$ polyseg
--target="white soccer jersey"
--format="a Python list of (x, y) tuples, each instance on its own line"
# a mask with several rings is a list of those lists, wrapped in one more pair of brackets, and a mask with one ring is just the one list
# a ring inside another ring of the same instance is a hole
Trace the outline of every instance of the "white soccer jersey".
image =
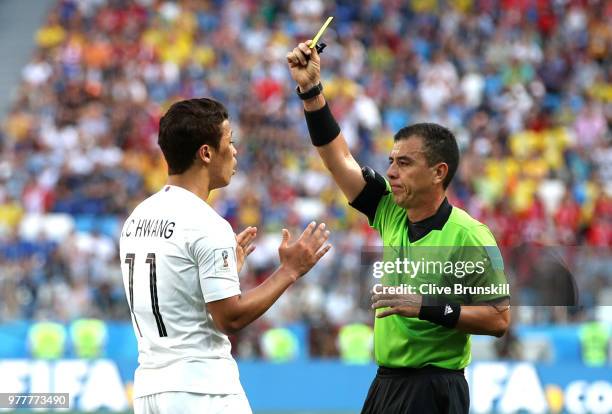
[(176, 186), (166, 185), (163, 189), (139, 204), (126, 221), (122, 229), (120, 245), (123, 279), (139, 350), (139, 365), (135, 373), (134, 398), (169, 391), (181, 391), (206, 394), (234, 394), (243, 393), (236, 364), (231, 355), (231, 345), (226, 335), (216, 329), (205, 303), (240, 294), (235, 251), (236, 241), (231, 226), (205, 202), (190, 191)]

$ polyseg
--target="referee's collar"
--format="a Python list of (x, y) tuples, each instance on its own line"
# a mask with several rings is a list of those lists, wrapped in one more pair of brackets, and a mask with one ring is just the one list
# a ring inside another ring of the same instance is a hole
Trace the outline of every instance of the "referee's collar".
[(416, 222), (411, 222), (407, 218), (408, 236), (410, 242), (415, 242), (424, 237), (433, 230), (441, 230), (447, 221), (452, 211), (452, 206), (445, 197), (435, 214), (423, 220)]

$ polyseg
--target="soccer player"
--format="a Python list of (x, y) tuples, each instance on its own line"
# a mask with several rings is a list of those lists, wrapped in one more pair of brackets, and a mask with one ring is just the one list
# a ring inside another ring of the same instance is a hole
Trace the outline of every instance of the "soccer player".
[(229, 223), (217, 214), (206, 202), (211, 190), (227, 186), (236, 168), (236, 150), (233, 145), (231, 127), (225, 106), (211, 99), (192, 99), (174, 103), (160, 121), (159, 144), (168, 165), (169, 175), (168, 184), (138, 205), (126, 221), (121, 232), (120, 251), (124, 283), (139, 350), (139, 365), (135, 373), (134, 388), (134, 408), (136, 414), (171, 413), (252, 413), (239, 379), (237, 365), (231, 355), (231, 345), (226, 335), (236, 332), (262, 315), (286, 289), (312, 268), (330, 248), (326, 241), (330, 235), (323, 224), (310, 223), (296, 242), (290, 242), (289, 230), (283, 229), (279, 251), (280, 265), (272, 275), (256, 288), (241, 295), (238, 275), (245, 258), (255, 248), (251, 244), (256, 232), (256, 228), (248, 228), (236, 237)]
[[(458, 167), (459, 153), (454, 136), (447, 128), (434, 124), (417, 124), (403, 128), (395, 134), (386, 179), (368, 167), (361, 168), (351, 154), (344, 137), (324, 98), (320, 81), (320, 58), (307, 42), (300, 44), (286, 55), (289, 69), (298, 86), (296, 92), (303, 102), (307, 124), (312, 141), (327, 168), (352, 206), (366, 215), (371, 226), (378, 230), (385, 246), (410, 250), (425, 246), (438, 259), (442, 256), (456, 264), (477, 255), (469, 252), (469, 246), (498, 252), (494, 238), (488, 228), (448, 202), (445, 192)], [(467, 413), (469, 409), (469, 392), (463, 371), (470, 361), (470, 334), (503, 335), (509, 325), (508, 293), (488, 293), (463, 295), (463, 303), (478, 303), (471, 305), (451, 302), (430, 306), (422, 306), (424, 298), (421, 294), (387, 294), (373, 295), (373, 307), (378, 310), (375, 322), (375, 358), (379, 368), (363, 406), (362, 413), (392, 414), (407, 413)], [(499, 267), (499, 256), (494, 254), (481, 277), (468, 280), (483, 287), (490, 283), (504, 282), (503, 265)]]

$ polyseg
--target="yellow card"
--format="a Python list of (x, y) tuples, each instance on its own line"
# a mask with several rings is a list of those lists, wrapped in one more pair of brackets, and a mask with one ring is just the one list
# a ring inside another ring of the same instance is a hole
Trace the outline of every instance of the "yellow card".
[(311, 49), (315, 47), (322, 35), (329, 25), (333, 19), (333, 16), (330, 16), (326, 21), (312, 40), (309, 47)]

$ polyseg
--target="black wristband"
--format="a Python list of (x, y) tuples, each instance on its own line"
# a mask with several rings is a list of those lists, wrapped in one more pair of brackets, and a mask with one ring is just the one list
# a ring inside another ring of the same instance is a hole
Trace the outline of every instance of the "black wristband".
[(296, 93), (301, 100), (305, 100), (313, 98), (321, 94), (323, 90), (323, 87), (320, 81), (319, 83), (308, 90), (304, 92), (301, 92), (299, 86), (296, 86)]
[(449, 328), (454, 328), (456, 325), (459, 319), (461, 311), (461, 306), (457, 304), (445, 304), (447, 305), (435, 306), (421, 306), (421, 308), (418, 317), (420, 320), (424, 320)]
[(327, 103), (326, 102), (325, 106), (318, 110), (314, 111), (304, 111), (307, 124), (311, 140), (314, 146), (322, 146), (327, 144), (334, 140), (341, 132), (340, 128), (333, 115)]

